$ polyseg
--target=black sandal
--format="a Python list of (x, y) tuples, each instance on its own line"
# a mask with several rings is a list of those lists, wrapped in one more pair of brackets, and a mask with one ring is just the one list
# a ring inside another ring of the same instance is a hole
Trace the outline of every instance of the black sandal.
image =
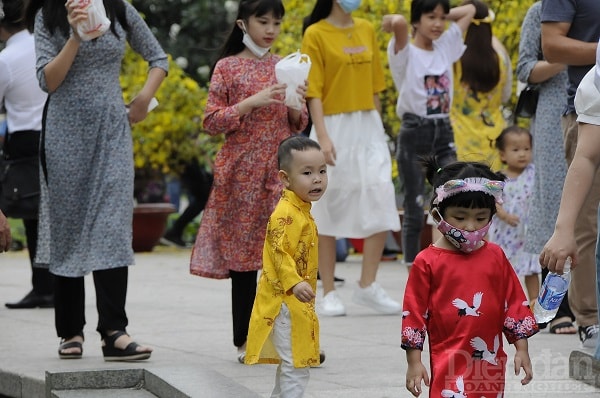
[[(62, 338), (60, 342), (58, 353), (60, 359), (81, 359), (83, 352), (83, 347), (81, 342), (76, 341), (64, 342), (68, 339)], [(70, 348), (78, 348), (81, 352), (77, 352), (63, 353), (62, 351)], [(80, 333), (70, 338), (70, 339), (76, 336), (81, 336), (83, 339), (83, 333)]]
[(124, 349), (115, 348), (115, 343), (118, 338), (125, 335), (129, 335), (124, 331), (118, 331), (111, 335), (103, 335), (104, 344), (102, 348), (104, 359), (106, 361), (132, 361), (145, 360), (151, 357), (151, 352), (138, 352), (137, 349), (139, 346), (136, 342), (132, 342)]

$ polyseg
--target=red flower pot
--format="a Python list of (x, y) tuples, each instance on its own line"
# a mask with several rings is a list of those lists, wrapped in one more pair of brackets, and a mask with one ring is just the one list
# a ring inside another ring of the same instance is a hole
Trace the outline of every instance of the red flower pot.
[(152, 251), (154, 247), (159, 241), (165, 232), (169, 215), (177, 210), (171, 203), (144, 203), (135, 205), (133, 215), (133, 239), (132, 244), (134, 252), (147, 252)]

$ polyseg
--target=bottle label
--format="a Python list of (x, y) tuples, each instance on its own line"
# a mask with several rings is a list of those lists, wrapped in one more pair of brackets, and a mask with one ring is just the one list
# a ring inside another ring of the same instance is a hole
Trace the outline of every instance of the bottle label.
[(545, 309), (550, 311), (555, 309), (559, 307), (562, 301), (562, 300), (566, 293), (566, 291), (558, 292), (553, 290), (547, 286), (544, 286), (542, 294), (538, 297), (538, 301), (541, 307)]

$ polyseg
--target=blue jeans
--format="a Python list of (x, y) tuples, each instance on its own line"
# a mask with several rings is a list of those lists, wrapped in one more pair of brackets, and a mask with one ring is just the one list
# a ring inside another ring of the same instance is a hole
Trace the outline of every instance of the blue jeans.
[(457, 160), (452, 129), (449, 118), (440, 118), (434, 119), (424, 118), (407, 112), (403, 117), (398, 139), (397, 156), (399, 175), (404, 187), (404, 215), (402, 227), (402, 248), (405, 263), (412, 263), (414, 259), (420, 250), (420, 237), (424, 219), (425, 187), (425, 177), (421, 161), (423, 157), (434, 156), (441, 168)]

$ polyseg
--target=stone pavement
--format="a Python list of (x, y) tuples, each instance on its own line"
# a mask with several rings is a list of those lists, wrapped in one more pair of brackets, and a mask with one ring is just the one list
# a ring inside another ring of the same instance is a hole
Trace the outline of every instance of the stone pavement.
[[(172, 398), (185, 397), (268, 397), (273, 385), (275, 365), (246, 366), (238, 363), (232, 340), (229, 280), (218, 281), (192, 276), (188, 273), (189, 251), (158, 247), (154, 253), (136, 254), (137, 265), (130, 268), (128, 301), (129, 331), (138, 342), (152, 346), (156, 349), (149, 361), (141, 363), (105, 363), (102, 358), (99, 335), (95, 330), (97, 319), (92, 277), (85, 278), (87, 295), (84, 358), (79, 360), (60, 360), (57, 355), (58, 340), (53, 325), (52, 309), (7, 310), (2, 303), (19, 299), (30, 289), (30, 273), (26, 252), (0, 254), (0, 396), (35, 398), (42, 397), (94, 397), (109, 396), (93, 391), (46, 395), (45, 376), (49, 372), (49, 380), (66, 372), (96, 371), (82, 376), (83, 381), (99, 376), (106, 382), (110, 375), (146, 374), (142, 383), (151, 384), (155, 376), (177, 391), (150, 394), (139, 391), (112, 390), (111, 397), (159, 396)], [(399, 347), (401, 317), (378, 315), (351, 302), (352, 290), (360, 272), (360, 256), (350, 256), (346, 262), (338, 264), (336, 275), (346, 278), (346, 284), (338, 290), (346, 303), (348, 316), (335, 318), (321, 317), (321, 344), (328, 357), (322, 367), (311, 369), (311, 377), (306, 397), (382, 398), (411, 396), (404, 387), (406, 366), (404, 351)], [(580, 347), (577, 335), (555, 336), (543, 331), (530, 340), (530, 352), (534, 366), (534, 381), (528, 386), (521, 386), (512, 368), (513, 348), (505, 347), (509, 357), (505, 397), (564, 397), (591, 398), (600, 396), (600, 390), (569, 377), (569, 355)], [(407, 274), (406, 270), (396, 261), (381, 263), (378, 280), (393, 298), (401, 301)], [(63, 382), (75, 386), (75, 377), (67, 378)], [(598, 377), (588, 366), (587, 376)], [(583, 365), (590, 365), (583, 351)]]

